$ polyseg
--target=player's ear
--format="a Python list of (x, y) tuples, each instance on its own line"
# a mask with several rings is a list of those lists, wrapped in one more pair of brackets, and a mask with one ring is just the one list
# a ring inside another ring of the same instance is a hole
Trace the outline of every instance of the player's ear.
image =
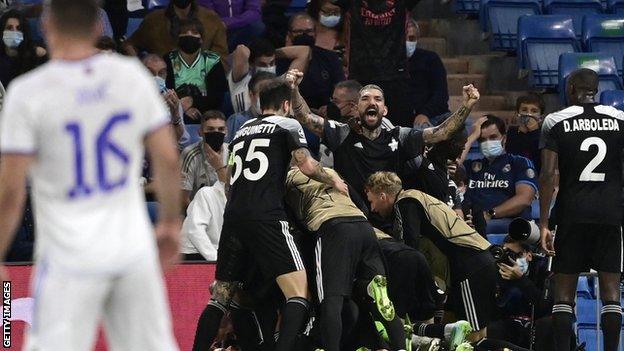
[(382, 112), (382, 116), (385, 117), (386, 117), (388, 113), (388, 109), (387, 106), (384, 106), (384, 108)]

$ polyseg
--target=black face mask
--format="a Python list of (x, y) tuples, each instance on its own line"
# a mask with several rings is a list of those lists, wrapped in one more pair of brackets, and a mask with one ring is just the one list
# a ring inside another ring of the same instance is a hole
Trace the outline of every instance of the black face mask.
[(293, 45), (314, 46), (315, 44), (315, 38), (308, 34), (301, 34), (295, 37), (294, 37), (292, 41)]
[(181, 51), (182, 51), (187, 54), (192, 54), (196, 52), (200, 49), (201, 45), (201, 39), (198, 37), (191, 36), (187, 35), (183, 36), (180, 36), (178, 40), (178, 45)]
[(204, 134), (204, 139), (205, 143), (209, 145), (215, 152), (217, 152), (221, 151), (221, 148), (223, 144), (225, 136), (225, 133), (217, 132), (209, 132)]
[(180, 9), (184, 9), (188, 7), (191, 4), (192, 0), (174, 0), (172, 1), (174, 6)]
[(327, 104), (327, 118), (331, 120), (342, 121), (343, 119), (342, 115), (340, 110), (336, 104), (332, 102), (331, 102)]

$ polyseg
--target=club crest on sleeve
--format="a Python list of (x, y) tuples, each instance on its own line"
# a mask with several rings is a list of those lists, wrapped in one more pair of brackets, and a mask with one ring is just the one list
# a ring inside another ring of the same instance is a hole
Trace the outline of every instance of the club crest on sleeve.
[(509, 173), (507, 172), (511, 171), (511, 165), (509, 164), (507, 164), (503, 167), (502, 172), (505, 173)]

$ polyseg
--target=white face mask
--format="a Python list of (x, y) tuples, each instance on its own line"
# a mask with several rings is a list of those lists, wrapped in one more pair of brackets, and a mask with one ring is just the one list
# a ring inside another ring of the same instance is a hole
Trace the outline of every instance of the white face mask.
[(412, 56), (415, 51), (417, 45), (417, 41), (406, 41), (406, 50), (407, 56), (408, 58)]
[(500, 140), (487, 140), (489, 141), (482, 142), (480, 145), (480, 150), (483, 155), (487, 158), (494, 158), (499, 156), (503, 154), (504, 150), (502, 146), (502, 141)]
[(328, 16), (320, 15), (319, 20), (320, 24), (326, 27), (331, 28), (332, 28), (338, 25), (341, 19), (341, 15), (336, 15)]
[(274, 64), (273, 66), (265, 67), (257, 67), (255, 68), (256, 72), (270, 72), (268, 73), (276, 74), (276, 67)]
[(516, 259), (516, 263), (518, 264), (521, 271), (524, 276), (528, 271), (529, 265), (529, 263), (526, 257), (523, 257)]
[(154, 76), (154, 79), (156, 83), (160, 93), (163, 93), (167, 91), (166, 83), (165, 79), (159, 76)]
[(4, 30), (3, 35), (3, 41), (6, 46), (13, 49), (18, 47), (23, 41), (23, 33), (20, 31), (18, 31)]

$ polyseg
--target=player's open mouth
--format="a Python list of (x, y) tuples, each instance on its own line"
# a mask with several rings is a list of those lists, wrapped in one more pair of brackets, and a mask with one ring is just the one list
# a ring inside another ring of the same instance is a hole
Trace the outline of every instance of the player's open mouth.
[(377, 109), (375, 108), (370, 108), (366, 110), (366, 115), (369, 116), (374, 116), (376, 117), (378, 113)]

